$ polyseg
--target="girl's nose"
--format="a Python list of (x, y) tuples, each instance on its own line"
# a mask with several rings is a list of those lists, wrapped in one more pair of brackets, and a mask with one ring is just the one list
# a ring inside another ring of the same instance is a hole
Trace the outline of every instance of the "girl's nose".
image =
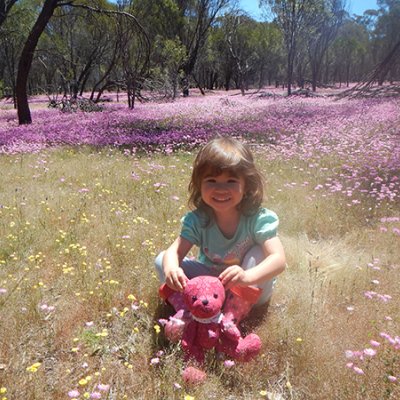
[(217, 183), (215, 186), (215, 190), (220, 191), (225, 191), (229, 188), (228, 187), (225, 183)]

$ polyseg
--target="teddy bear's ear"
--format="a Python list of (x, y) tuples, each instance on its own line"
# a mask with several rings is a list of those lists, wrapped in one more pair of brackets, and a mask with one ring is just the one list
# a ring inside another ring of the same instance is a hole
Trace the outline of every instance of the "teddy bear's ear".
[(169, 287), (168, 287), (165, 283), (161, 285), (159, 289), (159, 295), (165, 302), (174, 292), (175, 294), (175, 291)]
[(258, 303), (257, 302), (261, 294), (261, 289), (256, 287), (248, 286), (244, 287), (236, 286), (230, 289), (232, 293), (233, 293), (237, 296), (248, 301), (252, 304)]

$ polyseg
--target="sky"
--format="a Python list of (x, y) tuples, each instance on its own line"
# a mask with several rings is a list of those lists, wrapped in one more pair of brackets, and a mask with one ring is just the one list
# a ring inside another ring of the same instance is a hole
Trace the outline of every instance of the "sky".
[[(377, 0), (347, 0), (348, 8), (350, 15), (355, 14), (362, 15), (365, 10), (377, 8)], [(258, 6), (260, 0), (239, 0), (240, 7), (249, 14), (249, 15), (258, 20), (258, 19), (263, 20), (261, 16), (261, 11)]]

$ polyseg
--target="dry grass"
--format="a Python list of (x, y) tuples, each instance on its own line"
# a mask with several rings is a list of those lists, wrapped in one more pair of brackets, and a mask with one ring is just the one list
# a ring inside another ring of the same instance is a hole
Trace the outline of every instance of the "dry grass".
[[(372, 213), (368, 205), (345, 207), (346, 200), (338, 194), (327, 196), (313, 188), (329, 174), (329, 170), (311, 171), (301, 162), (268, 164), (259, 153), (258, 161), (268, 179), (268, 206), (281, 216), (281, 235), (288, 257), (288, 270), (279, 278), (274, 297), (266, 315), (250, 325), (263, 339), (263, 354), (256, 361), (227, 369), (211, 354), (206, 366), (209, 376), (205, 384), (196, 388), (184, 388), (180, 375), (183, 364), (179, 346), (167, 345), (157, 327), (157, 319), (166, 312), (157, 297), (158, 283), (153, 270), (153, 261), (156, 254), (167, 246), (180, 230), (180, 218), (186, 209), (188, 174), (193, 154), (133, 157), (116, 150), (62, 149), (26, 155), (4, 156), (0, 157), (0, 289), (0, 387), (8, 399), (65, 399), (72, 389), (78, 388), (81, 399), (97, 391), (97, 384), (109, 385), (109, 390), (102, 392), (102, 399), (182, 399), (187, 395), (200, 399), (319, 399), (393, 399), (400, 395), (399, 384), (388, 381), (389, 374), (400, 378), (400, 353), (379, 334), (384, 331), (394, 337), (399, 334), (399, 236), (391, 230), (400, 227), (400, 222), (389, 223), (387, 232), (380, 232), (379, 217), (400, 216), (400, 206), (391, 204)], [(345, 350), (361, 350), (371, 347), (370, 339), (381, 342), (377, 355), (353, 363), (364, 370), (363, 376), (346, 367)], [(161, 349), (160, 364), (151, 365), (151, 361)], [(368, 300), (363, 293), (372, 290), (377, 294)], [(391, 295), (391, 300), (385, 302), (379, 295)]]

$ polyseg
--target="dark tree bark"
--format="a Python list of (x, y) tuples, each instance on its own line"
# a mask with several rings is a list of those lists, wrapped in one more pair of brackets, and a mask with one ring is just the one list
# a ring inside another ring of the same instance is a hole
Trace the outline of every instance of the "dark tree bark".
[(27, 84), (35, 50), (40, 37), (58, 4), (58, 0), (46, 0), (44, 4), (41, 12), (29, 35), (21, 53), (18, 69), (16, 85), (16, 92), (19, 124), (30, 124), (32, 121), (28, 101), (27, 88)]

